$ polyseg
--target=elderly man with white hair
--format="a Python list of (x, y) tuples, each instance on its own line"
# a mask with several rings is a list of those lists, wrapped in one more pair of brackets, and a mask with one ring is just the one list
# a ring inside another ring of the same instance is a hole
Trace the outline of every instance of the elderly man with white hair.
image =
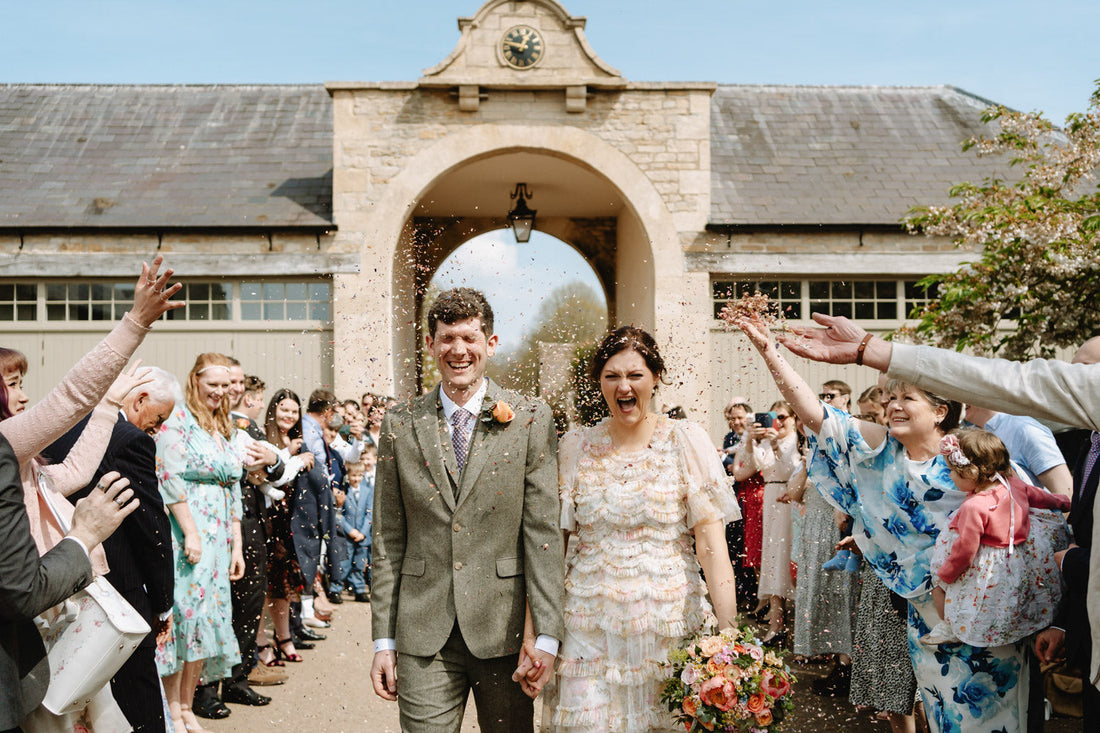
[[(103, 544), (110, 570), (105, 577), (147, 621), (153, 630), (112, 679), (112, 694), (135, 732), (165, 730), (159, 676), (153, 659), (157, 635), (167, 631), (173, 600), (174, 575), (170, 525), (158, 488), (155, 472), (155, 445), (152, 436), (171, 413), (177, 400), (182, 402), (182, 394), (176, 378), (162, 369), (151, 367), (151, 381), (135, 388), (125, 397), (103, 458), (88, 486), (67, 497), (73, 502), (87, 496), (104, 474), (114, 470), (127, 479), (139, 502), (138, 507)], [(87, 422), (85, 418), (43, 452), (55, 463), (62, 461), (79, 437)]]

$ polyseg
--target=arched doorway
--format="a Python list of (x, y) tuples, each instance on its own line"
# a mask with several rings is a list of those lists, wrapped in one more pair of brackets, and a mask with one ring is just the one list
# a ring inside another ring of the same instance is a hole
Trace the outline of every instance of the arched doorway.
[(567, 388), (572, 350), (567, 344), (592, 341), (602, 335), (609, 321), (605, 286), (589, 261), (567, 242), (536, 230), (528, 243), (516, 243), (511, 229), (501, 229), (474, 236), (451, 253), (436, 270), (420, 300), (418, 341), (420, 348), (418, 382), (421, 389), (432, 386), (436, 380), (432, 362), (424, 356), (425, 314), (437, 292), (454, 287), (474, 287), (485, 294), (494, 311), (495, 331), (500, 341), (490, 366), (490, 377), (500, 384), (528, 394), (542, 394)]
[[(441, 174), (421, 192), (402, 230), (393, 271), (393, 300), (398, 312), (416, 316), (395, 323), (395, 381), (399, 394), (419, 387), (418, 355), (420, 314), (431, 277), (450, 254), (477, 235), (505, 229), (515, 183), (524, 181), (534, 194), (528, 205), (537, 210), (536, 231), (567, 243), (587, 261), (598, 279), (606, 299), (609, 324), (626, 321), (652, 326), (654, 322), (654, 258), (644, 224), (619, 187), (584, 161), (552, 150), (512, 148), (492, 151), (464, 160)], [(525, 246), (539, 246), (537, 237)]]

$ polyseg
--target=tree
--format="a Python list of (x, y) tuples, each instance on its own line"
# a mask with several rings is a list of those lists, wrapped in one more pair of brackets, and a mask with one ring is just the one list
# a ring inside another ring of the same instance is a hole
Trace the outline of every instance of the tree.
[(489, 375), (504, 386), (530, 394), (539, 392), (539, 342), (574, 343), (595, 340), (606, 330), (607, 314), (603, 299), (590, 287), (582, 282), (574, 281), (556, 287), (541, 303), (529, 330), (525, 331), (521, 344), (497, 362), (491, 362)]
[(925, 277), (921, 284), (938, 290), (938, 298), (913, 314), (920, 321), (914, 330), (938, 344), (1016, 359), (1052, 355), (1057, 347), (1075, 346), (1100, 331), (1100, 211), (1100, 194), (1092, 180), (1100, 164), (1100, 79), (1086, 113), (1072, 113), (1060, 131), (1039, 113), (1020, 113), (997, 105), (984, 111), (982, 121), (998, 125), (994, 137), (979, 136), (964, 143), (964, 150), (974, 150), (979, 156), (1008, 155), (1009, 165), (1023, 169), (1018, 180), (986, 179), (981, 184), (961, 183), (949, 191), (959, 202), (951, 206), (932, 206), (913, 209), (904, 222), (911, 233), (950, 237), (956, 245), (979, 249), (980, 260), (965, 264), (957, 273)]

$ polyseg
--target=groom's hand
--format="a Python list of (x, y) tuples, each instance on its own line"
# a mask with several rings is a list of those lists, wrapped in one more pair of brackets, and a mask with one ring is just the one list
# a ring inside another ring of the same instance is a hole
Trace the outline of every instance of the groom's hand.
[(371, 678), (374, 690), (377, 696), (389, 701), (397, 701), (397, 680), (395, 666), (395, 652), (391, 650), (384, 650), (375, 653), (371, 670)]
[(555, 657), (548, 653), (535, 648), (533, 638), (524, 643), (519, 656), (519, 665), (511, 678), (520, 684), (523, 692), (533, 699), (539, 695), (545, 685), (552, 677)]

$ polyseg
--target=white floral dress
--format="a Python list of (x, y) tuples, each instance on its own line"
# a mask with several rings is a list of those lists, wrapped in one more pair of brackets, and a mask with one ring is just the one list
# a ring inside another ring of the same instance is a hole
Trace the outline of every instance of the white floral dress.
[(693, 549), (692, 527), (707, 521), (730, 522), (741, 517), (732, 486), (713, 444), (700, 425), (661, 417), (648, 448), (634, 452), (616, 451), (611, 441), (606, 420), (589, 429), (572, 431), (563, 438), (559, 451), (559, 470), (562, 499), (562, 528), (571, 533), (567, 557), (564, 611), (565, 629), (556, 681), (547, 697), (544, 728), (555, 731), (628, 731), (679, 730), (658, 699), (668, 650), (683, 637), (715, 622)]

